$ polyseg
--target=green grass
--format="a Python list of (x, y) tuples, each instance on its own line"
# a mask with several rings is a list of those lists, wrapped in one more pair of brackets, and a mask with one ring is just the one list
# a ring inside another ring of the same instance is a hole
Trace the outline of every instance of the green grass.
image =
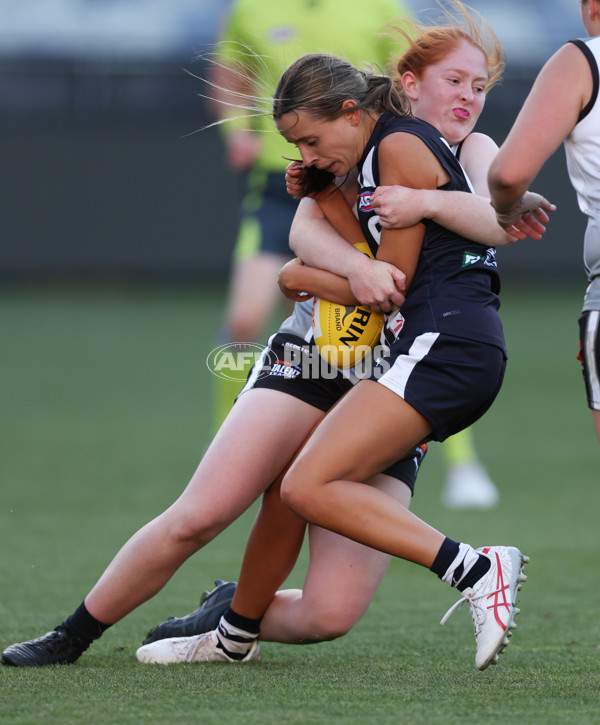
[[(114, 627), (73, 666), (23, 670), (0, 667), (0, 721), (10, 723), (307, 723), (600, 723), (600, 584), (598, 574), (599, 453), (575, 357), (581, 290), (507, 289), (502, 310), (510, 356), (505, 384), (496, 404), (476, 428), (477, 448), (501, 492), (501, 504), (490, 513), (449, 512), (438, 504), (444, 471), (440, 452), (433, 445), (419, 480), (413, 510), (449, 535), (475, 544), (513, 542), (531, 556), (516, 634), (499, 665), (481, 673), (474, 668), (472, 630), (467, 611), (458, 612), (443, 629), (437, 623), (456, 595), (424, 570), (395, 560), (367, 615), (345, 639), (306, 648), (265, 644), (260, 662), (247, 666), (201, 666), (147, 667), (137, 664), (133, 653), (147, 629), (170, 614), (180, 615), (196, 606), (198, 594), (217, 577), (236, 578), (253, 510), (182, 568), (159, 595)], [(35, 290), (4, 290), (0, 295), (2, 402), (0, 409), (1, 471), (0, 542), (1, 550), (0, 645), (38, 635), (54, 626), (77, 606), (117, 549), (132, 532), (169, 504), (189, 479), (208, 439), (210, 412), (210, 378), (204, 363), (218, 328), (223, 298), (219, 290), (46, 288)], [(289, 583), (301, 584), (305, 552)]]

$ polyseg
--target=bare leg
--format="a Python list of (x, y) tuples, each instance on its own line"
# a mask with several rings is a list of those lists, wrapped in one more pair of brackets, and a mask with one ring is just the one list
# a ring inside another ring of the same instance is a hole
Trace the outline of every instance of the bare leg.
[(599, 442), (600, 444), (600, 410), (592, 410), (592, 413), (593, 421), (596, 433)]
[[(347, 633), (365, 613), (387, 570), (391, 557), (327, 530), (311, 525), (309, 529), (310, 553), (310, 562), (302, 590), (292, 589), (278, 592), (267, 610), (261, 623), (261, 639), (294, 644), (315, 642), (334, 639)], [(380, 473), (372, 484), (408, 508), (410, 501), (410, 489), (402, 482)]]
[[(302, 545), (307, 524), (305, 520), (297, 516), (282, 502), (280, 492), (282, 479), (296, 456), (293, 457), (283, 471), (276, 482), (265, 492), (259, 513), (252, 529), (245, 551), (238, 583), (231, 606), (234, 611), (248, 618), (257, 619), (263, 616), (276, 593), (291, 571), (297, 560)], [(318, 419), (322, 420), (325, 414), (323, 411)]]
[[(310, 436), (282, 480), (281, 500), (310, 522), (311, 561), (303, 592), (281, 592), (268, 608), (260, 627), (261, 638), (292, 643), (315, 642), (338, 637), (346, 633), (364, 613), (393, 555), (431, 568), (445, 541), (445, 536), (408, 511), (409, 491), (364, 483), (412, 450), (432, 433), (429, 423), (405, 401), (374, 381), (362, 381), (335, 406)], [(436, 573), (447, 582), (460, 569), (463, 596), (457, 604), (468, 600), (475, 626), (477, 668), (485, 669), (508, 644), (507, 634), (514, 628), (515, 598), (523, 578), (522, 569), (526, 559), (516, 547), (489, 547), (489, 557), (466, 546), (453, 542), (448, 541), (442, 562), (437, 562)], [(258, 656), (258, 630), (229, 611), (216, 632), (154, 642), (139, 649), (136, 655), (141, 662), (160, 663), (199, 661), (250, 661)], [(246, 558), (256, 566), (256, 587), (263, 583), (272, 590), (275, 580), (270, 571), (266, 577), (260, 567), (268, 570), (274, 558), (282, 571), (298, 548), (286, 547), (284, 557), (269, 556), (269, 529), (263, 538), (254, 539), (258, 549), (264, 548), (265, 558)], [(505, 620), (499, 619), (499, 605), (492, 603), (493, 615), (486, 616), (483, 603), (498, 595), (498, 581), (504, 580), (505, 570), (509, 599), (505, 605)], [(270, 592), (262, 599), (251, 589), (259, 604), (255, 610), (234, 607), (236, 614), (256, 619)]]
[(234, 611), (247, 617), (255, 619), (260, 617), (264, 614), (278, 589), (288, 576), (297, 560), (303, 541), (306, 526), (306, 522), (298, 517), (281, 502), (279, 485), (280, 481), (264, 495), (259, 514), (255, 522), (247, 544), (237, 588), (231, 605)]
[(442, 534), (417, 517), (384, 492), (361, 483), (405, 455), (430, 434), (431, 426), (417, 411), (394, 393), (374, 381), (366, 380), (358, 383), (325, 418), (310, 438), (285, 477), (282, 486), (282, 499), (297, 513), (309, 521), (371, 547), (428, 567), (432, 564), (445, 538)]
[(251, 390), (241, 396), (209, 448), (184, 492), (171, 507), (136, 533), (120, 550), (85, 600), (88, 611), (101, 622), (111, 625), (158, 592), (187, 558), (210, 541), (240, 515), (278, 476), (322, 414), (319, 410), (293, 397), (268, 390)]

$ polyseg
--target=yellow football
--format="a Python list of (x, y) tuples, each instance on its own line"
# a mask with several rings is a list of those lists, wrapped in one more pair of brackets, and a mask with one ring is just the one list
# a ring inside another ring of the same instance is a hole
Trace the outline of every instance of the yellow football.
[[(330, 302), (319, 298), (314, 298), (312, 321), (314, 339), (321, 356), (329, 365), (341, 369), (348, 369), (356, 366), (368, 355), (379, 340), (384, 321), (384, 315), (373, 311), (361, 305), (347, 306)], [(369, 257), (373, 258), (367, 242), (354, 245)]]

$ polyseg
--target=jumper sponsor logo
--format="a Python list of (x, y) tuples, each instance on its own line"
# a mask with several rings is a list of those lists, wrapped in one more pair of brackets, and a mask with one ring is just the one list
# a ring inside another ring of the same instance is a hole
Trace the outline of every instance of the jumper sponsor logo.
[(287, 341), (283, 344), (286, 348), (290, 348), (301, 352), (305, 349), (305, 345), (304, 347), (294, 343)]
[(389, 318), (386, 324), (389, 330), (390, 329), (396, 338), (400, 332), (403, 328), (405, 323), (405, 319), (399, 310), (395, 315)]
[(486, 266), (497, 268), (496, 255), (496, 250), (493, 248), (486, 249), (485, 254), (477, 254), (465, 251), (463, 255), (462, 267), (470, 266), (478, 262), (482, 262)]
[(372, 201), (373, 191), (362, 191), (358, 196), (358, 210), (365, 212), (369, 212), (373, 210)]
[[(213, 374), (221, 378), (238, 382), (245, 382), (250, 368), (259, 361), (265, 350), (262, 346), (254, 343), (235, 342), (222, 345), (212, 350), (206, 358), (207, 367)], [(270, 362), (266, 359), (265, 366)]]
[(292, 379), (299, 377), (301, 374), (301, 369), (289, 362), (278, 360), (272, 366), (269, 374), (278, 377), (284, 377)]
[(474, 254), (470, 252), (464, 252), (463, 256), (462, 267), (470, 266), (484, 260), (484, 256), (482, 255)]
[(496, 248), (487, 248), (485, 256), (484, 265), (492, 267), (497, 267), (496, 256)]

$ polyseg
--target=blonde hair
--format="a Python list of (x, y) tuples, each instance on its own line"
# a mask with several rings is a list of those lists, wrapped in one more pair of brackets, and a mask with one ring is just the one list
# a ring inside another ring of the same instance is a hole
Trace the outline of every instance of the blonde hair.
[(395, 70), (393, 77), (397, 85), (401, 87), (400, 79), (405, 72), (411, 71), (420, 79), (426, 68), (441, 61), (448, 53), (452, 52), (461, 41), (465, 40), (481, 50), (486, 59), (488, 74), (486, 93), (499, 81), (505, 65), (505, 53), (490, 25), (481, 14), (458, 0), (448, 0), (443, 6), (438, 2), (440, 6), (439, 21), (431, 25), (420, 24), (413, 21), (407, 21), (408, 30), (398, 27), (393, 28), (394, 33), (399, 33), (408, 45), (408, 49), (392, 63)]

